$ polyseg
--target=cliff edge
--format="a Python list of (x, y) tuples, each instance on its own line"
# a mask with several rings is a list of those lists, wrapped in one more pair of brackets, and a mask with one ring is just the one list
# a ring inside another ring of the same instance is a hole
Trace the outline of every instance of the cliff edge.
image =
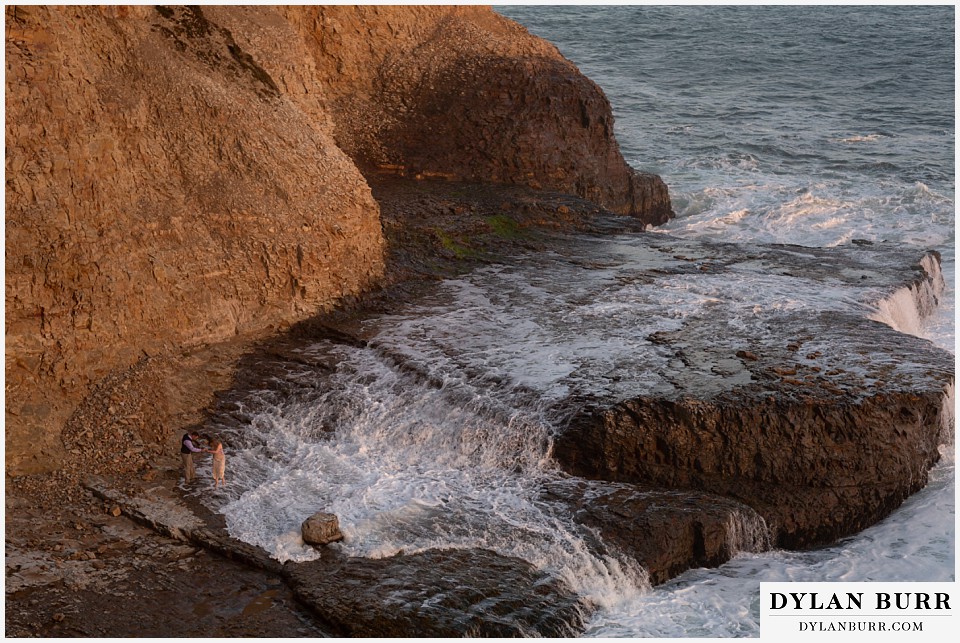
[[(658, 177), (637, 173), (624, 163), (613, 137), (611, 109), (601, 91), (551, 46), (485, 7), (65, 7), (15, 6), (6, 8), (6, 467), (10, 475), (49, 470), (65, 454), (60, 432), (75, 419), (94, 386), (125, 370), (147, 382), (145, 362), (172, 364), (150, 403), (106, 403), (110, 416), (99, 421), (155, 445), (189, 416), (176, 406), (203, 407), (223, 374), (203, 365), (218, 353), (196, 351), (236, 338), (257, 337), (323, 310), (383, 282), (386, 250), (377, 203), (365, 177), (386, 173), (405, 177), (513, 184), (577, 194), (613, 211), (658, 224), (672, 215), (665, 187)], [(196, 378), (176, 381), (178, 368), (190, 359)]]

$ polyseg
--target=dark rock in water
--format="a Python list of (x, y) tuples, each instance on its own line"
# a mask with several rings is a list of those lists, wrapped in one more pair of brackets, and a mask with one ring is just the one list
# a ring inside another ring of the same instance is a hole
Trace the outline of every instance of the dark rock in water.
[[(926, 484), (928, 470), (938, 461), (942, 430), (952, 422), (953, 357), (925, 340), (898, 332), (858, 311), (763, 311), (729, 324), (722, 314), (689, 316), (677, 330), (659, 332), (650, 338), (677, 368), (662, 375), (667, 384), (654, 392), (631, 394), (624, 390), (594, 397), (577, 412), (555, 446), (555, 456), (568, 472), (592, 478), (703, 490), (737, 499), (756, 509), (772, 527), (776, 546), (803, 548), (832, 542), (877, 522)], [(891, 249), (857, 248), (848, 252), (770, 246), (764, 249), (763, 268), (833, 287), (831, 280), (843, 281), (845, 289), (867, 280), (863, 306), (876, 307), (878, 289), (921, 309), (936, 300), (937, 258), (931, 254), (908, 269)], [(622, 381), (638, 380), (642, 365), (621, 361), (619, 375)], [(756, 261), (726, 254), (724, 271)], [(806, 255), (806, 268), (796, 261)]]
[(489, 636), (504, 637), (537, 636), (555, 637), (575, 635), (582, 630), (588, 607), (562, 583), (537, 570), (527, 562), (479, 549), (445, 549), (379, 559), (349, 558), (327, 553), (321, 559), (304, 563), (288, 563), (283, 571), (298, 599), (311, 608), (341, 635), (355, 637), (440, 637)]
[(343, 535), (340, 530), (337, 516), (331, 513), (322, 512), (318, 512), (308, 518), (302, 523), (301, 530), (303, 541), (311, 545), (320, 546), (339, 541), (343, 539)]
[(747, 505), (715, 494), (693, 491), (678, 491), (646, 486), (571, 478), (549, 484), (544, 491), (544, 500), (560, 503), (578, 522), (595, 531), (602, 540), (603, 554), (620, 553), (636, 560), (644, 567), (652, 584), (659, 584), (693, 567), (712, 567), (722, 564), (742, 551), (763, 551), (769, 547), (768, 530), (762, 518)]
[[(923, 485), (952, 419), (953, 357), (930, 343), (867, 317), (889, 318), (895, 307), (928, 313), (938, 294), (939, 265), (933, 252), (917, 260), (884, 245), (828, 249), (693, 242), (657, 235), (635, 235), (623, 242), (578, 237), (574, 245), (558, 241), (550, 257), (537, 256), (516, 271), (479, 270), (462, 278), (481, 294), (491, 294), (479, 318), (509, 310), (509, 319), (534, 320), (537, 331), (531, 357), (522, 356), (526, 330), (494, 323), (463, 345), (476, 319), (465, 313), (453, 324), (446, 312), (463, 308), (461, 300), (423, 281), (401, 301), (428, 303), (413, 315), (418, 332), (389, 336), (396, 302), (385, 296), (352, 313), (325, 317), (289, 341), (311, 342), (310, 351), (271, 351), (269, 376), (274, 373), (274, 356), (300, 355), (279, 391), (302, 391), (307, 402), (336, 364), (336, 346), (361, 347), (398, 374), (404, 387), (442, 391), (444, 404), (471, 404), (489, 417), (534, 405), (556, 430), (551, 453), (567, 472), (588, 479), (543, 479), (542, 508), (568, 523), (571, 515), (589, 552), (644, 566), (654, 584), (692, 567), (721, 564), (739, 551), (757, 551), (772, 546), (800, 548), (831, 542), (877, 522)], [(565, 587), (521, 561), (474, 550), (431, 552), (380, 560), (338, 558), (334, 547), (315, 562), (285, 566), (298, 594), (341, 634), (358, 636), (567, 634), (581, 626), (581, 606)], [(546, 347), (561, 357), (559, 370), (526, 379)], [(672, 292), (691, 293), (696, 305), (670, 303)], [(469, 383), (468, 392), (443, 385), (450, 375)], [(433, 352), (444, 355), (441, 365), (421, 356)], [(511, 351), (497, 351), (497, 342), (511, 343)]]

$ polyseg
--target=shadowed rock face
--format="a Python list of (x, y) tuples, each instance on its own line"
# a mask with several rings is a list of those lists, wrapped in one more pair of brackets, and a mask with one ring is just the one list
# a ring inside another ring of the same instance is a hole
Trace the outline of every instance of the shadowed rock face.
[(616, 213), (636, 215), (648, 223), (661, 223), (673, 216), (666, 187), (658, 176), (636, 172), (624, 162), (614, 137), (612, 109), (601, 90), (550, 44), (529, 34), (526, 29), (484, 7), (314, 7), (287, 9), (287, 16), (310, 44), (319, 74), (330, 82), (325, 88), (335, 108), (331, 112), (338, 142), (366, 173), (379, 171), (414, 177), (515, 184), (571, 193), (590, 200)]
[(385, 265), (379, 208), (362, 173), (387, 171), (420, 178), (455, 178), (541, 187), (582, 195), (613, 210), (656, 222), (671, 215), (666, 189), (658, 177), (636, 174), (622, 159), (613, 136), (610, 108), (601, 91), (550, 45), (483, 7), (33, 7), (6, 9), (6, 177), (7, 466), (11, 472), (41, 471), (63, 455), (58, 433), (93, 383), (146, 357), (180, 355), (182, 350), (269, 332), (323, 310), (383, 282)]

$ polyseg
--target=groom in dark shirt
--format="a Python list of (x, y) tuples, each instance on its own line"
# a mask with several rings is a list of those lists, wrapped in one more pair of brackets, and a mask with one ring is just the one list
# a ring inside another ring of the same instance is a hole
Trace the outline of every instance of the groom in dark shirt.
[(195, 479), (195, 471), (193, 459), (194, 453), (199, 453), (204, 451), (195, 444), (199, 438), (199, 433), (192, 431), (185, 434), (181, 440), (181, 456), (183, 464), (185, 483), (189, 484)]

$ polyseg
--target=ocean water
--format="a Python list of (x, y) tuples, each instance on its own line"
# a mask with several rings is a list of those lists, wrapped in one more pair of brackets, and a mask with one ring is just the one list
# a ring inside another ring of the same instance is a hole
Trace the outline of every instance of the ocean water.
[[(735, 527), (743, 552), (718, 569), (696, 569), (653, 589), (636, 563), (596, 546), (596, 538), (541, 495), (542, 486), (567, 484), (549, 456), (555, 420), (552, 404), (574, 389), (626, 386), (612, 377), (627, 354), (650, 374), (628, 385), (655, 392), (669, 363), (646, 338), (654, 332), (676, 330), (688, 317), (719, 310), (737, 321), (753, 306), (815, 311), (855, 309), (954, 350), (954, 200), (953, 9), (949, 7), (511, 7), (496, 9), (549, 40), (604, 89), (612, 104), (623, 154), (636, 168), (661, 174), (670, 187), (677, 218), (660, 230), (683, 238), (832, 247), (863, 239), (940, 251), (946, 285), (932, 317), (903, 315), (909, 305), (871, 310), (864, 294), (781, 276), (744, 272), (738, 280), (709, 276), (634, 279), (641, 267), (656, 259), (629, 234), (607, 239), (583, 237), (567, 253), (551, 254), (509, 266), (489, 266), (441, 284), (432, 299), (367, 322), (368, 346), (303, 345), (284, 386), (268, 387), (237, 405), (226, 424), (229, 486), (203, 496), (225, 515), (230, 534), (263, 547), (280, 560), (306, 560), (317, 556), (299, 537), (300, 522), (320, 507), (338, 514), (347, 540), (335, 546), (352, 555), (378, 557), (439, 547), (482, 547), (519, 557), (561, 578), (597, 606), (585, 635), (600, 637), (746, 637), (758, 635), (760, 581), (954, 580), (954, 445), (947, 439), (929, 485), (884, 521), (829, 548), (806, 552), (762, 551), (757, 519), (746, 514)], [(309, 369), (306, 363), (333, 357), (338, 366), (331, 374)], [(304, 385), (290, 395), (290, 382)]]
[[(687, 238), (786, 243), (830, 248), (859, 238), (941, 251), (946, 285), (938, 311), (914, 331), (955, 354), (955, 238), (954, 7), (873, 6), (599, 7), (513, 7), (496, 9), (551, 42), (604, 90), (614, 110), (616, 135), (625, 157), (634, 167), (660, 174), (669, 186), (677, 218), (660, 229)], [(955, 579), (955, 458), (953, 440), (941, 447), (943, 462), (933, 471), (930, 484), (885, 521), (833, 547), (815, 552), (744, 554), (718, 569), (692, 571), (649, 593), (639, 603), (637, 614), (595, 618), (591, 633), (608, 636), (757, 636), (758, 590), (760, 581), (934, 581)]]
[(942, 253), (949, 287), (940, 316), (929, 323), (930, 338), (952, 351), (955, 260), (954, 7), (885, 6), (573, 7), (503, 6), (496, 9), (551, 42), (604, 90), (613, 107), (616, 135), (625, 158), (635, 168), (660, 174), (669, 186), (677, 218), (660, 229), (678, 235), (727, 241), (758, 241), (828, 247), (863, 239), (936, 249)]

